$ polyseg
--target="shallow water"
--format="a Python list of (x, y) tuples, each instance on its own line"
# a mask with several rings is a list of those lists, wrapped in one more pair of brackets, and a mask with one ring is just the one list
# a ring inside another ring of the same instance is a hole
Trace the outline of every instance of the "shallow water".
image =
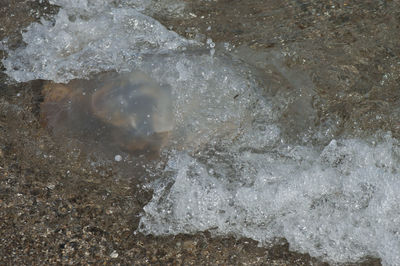
[[(109, 4), (99, 1), (77, 1), (72, 4), (66, 1), (55, 1), (61, 8), (51, 21), (44, 20), (31, 24), (23, 34), (25, 45), (14, 50), (4, 47), (9, 56), (3, 61), (7, 74), (17, 82), (40, 79), (64, 82), (77, 78), (86, 78), (92, 74), (110, 70), (122, 73), (139, 70), (171, 90), (174, 122), (170, 144), (164, 149), (162, 159), (166, 164), (165, 168), (148, 169), (157, 175), (147, 186), (153, 190), (153, 199), (145, 206), (138, 231), (147, 234), (163, 235), (198, 232), (208, 230), (217, 235), (232, 235), (249, 237), (267, 245), (279, 237), (287, 239), (292, 249), (332, 262), (345, 262), (356, 261), (366, 256), (380, 257), (385, 265), (394, 265), (400, 260), (399, 213), (399, 146), (396, 127), (383, 111), (386, 107), (371, 109), (372, 103), (387, 105), (389, 101), (374, 96), (374, 87), (365, 95), (361, 92), (345, 92), (353, 86), (342, 75), (334, 86), (343, 86), (343, 90), (321, 86), (321, 76), (334, 73), (356, 75), (360, 72), (344, 61), (341, 73), (324, 66), (317, 72), (313, 63), (324, 56), (329, 57), (329, 51), (317, 51), (315, 56), (310, 58), (295, 45), (256, 50), (247, 45), (216, 43), (198, 34), (189, 40), (166, 28), (150, 16), (153, 12), (177, 18), (191, 16), (179, 2), (162, 5), (155, 10), (140, 1)], [(290, 61), (310, 60), (315, 72), (310, 72), (304, 67), (290, 67)], [(390, 128), (374, 124), (363, 126), (367, 119), (359, 118), (366, 114), (377, 120), (384, 120), (383, 125), (392, 124)], [(382, 84), (393, 82), (395, 73), (382, 77)], [(394, 97), (394, 103), (388, 107), (395, 117), (398, 103)], [(330, 93), (336, 96), (327, 98)]]

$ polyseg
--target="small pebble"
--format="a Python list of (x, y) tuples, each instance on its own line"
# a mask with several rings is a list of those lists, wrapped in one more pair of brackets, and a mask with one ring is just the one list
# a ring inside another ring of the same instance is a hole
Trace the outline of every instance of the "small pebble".
[(110, 255), (110, 257), (114, 259), (118, 257), (120, 255), (114, 250)]
[(120, 155), (116, 155), (114, 159), (116, 159), (114, 160), (118, 162), (122, 160), (122, 156)]

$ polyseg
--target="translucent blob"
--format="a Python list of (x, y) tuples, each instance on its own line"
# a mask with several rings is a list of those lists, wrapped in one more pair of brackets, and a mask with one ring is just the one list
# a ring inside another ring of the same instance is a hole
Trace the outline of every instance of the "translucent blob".
[[(41, 107), (41, 113), (42, 119), (54, 132), (68, 136), (79, 135), (82, 140), (86, 141), (100, 137), (99, 141), (116, 144), (123, 150), (130, 152), (140, 151), (145, 152), (156, 152), (166, 143), (169, 133), (173, 130), (174, 124), (171, 96), (169, 88), (159, 86), (157, 83), (141, 72), (136, 72), (120, 74), (112, 72), (112, 73), (97, 74), (89, 80), (83, 79), (73, 80), (67, 84), (53, 83), (46, 84), (43, 91), (45, 97)], [(110, 140), (109, 133), (113, 133)]]
[[(248, 77), (248, 69), (228, 57), (221, 55), (217, 58), (210, 58), (208, 50), (199, 48), (197, 43), (187, 40), (168, 30), (152, 18), (138, 12), (135, 8), (111, 4), (103, 5), (97, 1), (75, 1), (69, 4), (64, 1), (57, 2), (63, 7), (54, 18), (54, 22), (43, 20), (39, 23), (32, 23), (22, 35), (27, 45), (16, 50), (9, 50), (4, 63), (8, 75), (17, 81), (25, 81), (35, 79), (43, 79), (64, 83), (77, 78), (87, 78), (97, 73), (109, 70), (120, 72), (142, 71), (160, 85), (170, 88), (172, 99), (174, 127), (170, 144), (177, 149), (193, 150), (220, 137), (235, 138), (245, 126), (251, 115), (249, 104), (257, 100), (254, 81)], [(72, 129), (77, 126), (75, 122), (66, 128)], [(102, 102), (103, 107), (108, 103)], [(76, 105), (75, 110), (80, 110)], [(103, 109), (98, 107), (99, 112)]]

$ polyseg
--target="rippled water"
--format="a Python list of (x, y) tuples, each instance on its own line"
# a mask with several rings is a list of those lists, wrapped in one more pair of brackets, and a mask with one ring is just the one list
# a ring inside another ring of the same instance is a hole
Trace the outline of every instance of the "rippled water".
[[(209, 230), (215, 234), (245, 236), (268, 244), (281, 237), (286, 238), (294, 250), (304, 252), (331, 262), (355, 261), (366, 256), (378, 256), (387, 265), (395, 265), (400, 259), (400, 195), (400, 150), (398, 140), (389, 132), (375, 132), (362, 138), (355, 134), (340, 138), (338, 122), (331, 119), (316, 124), (317, 112), (311, 103), (317, 92), (312, 78), (304, 71), (287, 67), (284, 63), (286, 54), (278, 49), (257, 52), (245, 46), (231, 50), (227, 44), (216, 44), (210, 39), (204, 42), (189, 40), (166, 28), (150, 16), (154, 11), (151, 3), (143, 1), (124, 1), (112, 4), (101, 1), (58, 1), (53, 2), (61, 6), (59, 13), (49, 20), (31, 24), (22, 35), (26, 46), (13, 50), (6, 48), (8, 56), (3, 62), (7, 74), (17, 82), (41, 79), (64, 82), (106, 71), (128, 72), (141, 71), (159, 84), (168, 87), (171, 91), (173, 109), (172, 136), (163, 153), (166, 166), (148, 186), (154, 190), (153, 199), (145, 206), (138, 232), (157, 235), (187, 233)], [(170, 1), (162, 6), (158, 2), (156, 7), (176, 16), (186, 16), (183, 3)], [(265, 89), (270, 82), (276, 84), (271, 73), (275, 73), (286, 82), (272, 89)], [(295, 90), (287, 90), (287, 83)]]

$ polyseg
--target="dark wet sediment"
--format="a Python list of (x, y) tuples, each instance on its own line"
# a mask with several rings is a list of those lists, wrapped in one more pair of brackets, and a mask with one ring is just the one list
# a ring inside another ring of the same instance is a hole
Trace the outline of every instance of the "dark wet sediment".
[[(5, 264), (105, 263), (212, 264), (322, 265), (323, 263), (306, 255), (291, 252), (285, 242), (272, 248), (258, 247), (255, 241), (230, 237), (212, 237), (206, 232), (192, 236), (184, 235), (164, 237), (145, 236), (135, 233), (141, 210), (153, 193), (143, 189), (137, 178), (127, 178), (129, 171), (121, 171), (118, 162), (96, 163), (103, 160), (54, 140), (49, 132), (39, 125), (39, 104), (42, 99), (40, 81), (9, 85), (5, 74), (0, 74), (0, 230), (2, 240), (0, 244), (0, 263)], [(301, 70), (309, 75), (316, 91), (310, 99), (298, 99), (295, 87), (281, 75), (266, 70), (269, 66), (250, 61), (273, 82), (264, 87), (270, 93), (280, 93), (282, 83), (286, 87), (284, 92), (296, 101), (313, 104), (312, 118), (307, 125), (317, 127), (330, 120), (337, 121), (337, 129), (329, 133), (334, 137), (349, 134), (370, 134), (378, 130), (390, 130), (396, 138), (400, 132), (399, 116), (400, 52), (399, 44), (400, 4), (396, 1), (275, 1), (266, 0), (234, 1), (190, 1), (189, 6), (196, 17), (190, 20), (161, 16), (157, 17), (164, 25), (191, 39), (203, 34), (217, 42), (228, 42), (237, 47), (244, 45), (251, 47), (255, 53), (267, 53), (278, 50), (287, 52), (284, 62), (284, 68)], [(22, 44), (19, 31), (43, 15), (56, 12), (57, 8), (34, 1), (0, 1), (0, 39), (9, 38), (8, 46), (16, 47)], [(379, 259), (368, 258), (363, 265), (380, 265)], [(287, 129), (298, 127), (295, 120), (287, 120)], [(287, 117), (295, 115), (296, 110), (287, 109)], [(299, 134), (295, 131), (288, 130), (287, 134)]]

